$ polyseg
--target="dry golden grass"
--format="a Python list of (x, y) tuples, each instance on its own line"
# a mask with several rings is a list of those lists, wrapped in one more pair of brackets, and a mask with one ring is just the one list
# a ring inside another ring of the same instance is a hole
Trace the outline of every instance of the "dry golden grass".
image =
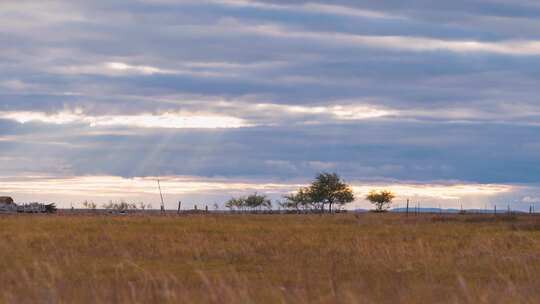
[(417, 217), (392, 214), (368, 214), (357, 216), (349, 214), (332, 216), (302, 215), (220, 215), (171, 217), (151, 216), (0, 216), (0, 282), (2, 289), (0, 301), (10, 303), (52, 302), (57, 303), (91, 303), (102, 302), (125, 303), (175, 302), (198, 303), (517, 303), (540, 303), (540, 218), (525, 216), (517, 218), (497, 217), (421, 215)]

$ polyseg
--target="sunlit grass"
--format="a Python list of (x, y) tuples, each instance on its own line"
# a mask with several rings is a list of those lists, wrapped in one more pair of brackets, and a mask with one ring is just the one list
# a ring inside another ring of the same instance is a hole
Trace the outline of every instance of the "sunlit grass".
[(356, 303), (422, 303), (445, 302), (486, 303), (539, 303), (540, 296), (540, 218), (524, 216), (517, 218), (499, 217), (495, 220), (484, 220), (490, 216), (410, 216), (387, 214), (367, 214), (358, 216), (350, 215), (321, 216), (315, 215), (255, 215), (162, 217), (158, 216), (8, 216), (0, 217), (0, 283), (3, 287), (0, 300), (4, 302), (55, 302), (74, 303), (117, 302), (136, 303), (161, 302), (220, 303), (226, 302), (289, 303), (347, 302)]

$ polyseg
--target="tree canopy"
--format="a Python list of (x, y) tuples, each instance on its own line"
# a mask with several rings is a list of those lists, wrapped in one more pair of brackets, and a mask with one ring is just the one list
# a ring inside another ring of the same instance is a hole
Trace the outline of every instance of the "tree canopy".
[(335, 173), (320, 173), (315, 179), (310, 186), (299, 189), (298, 192), (285, 196), (286, 201), (282, 205), (284, 208), (293, 209), (297, 211), (311, 209), (319, 210), (323, 213), (326, 209), (328, 205), (328, 211), (332, 212), (336, 205), (341, 206), (354, 201), (354, 194), (351, 187), (341, 180), (341, 178)]
[(366, 199), (375, 205), (376, 211), (381, 212), (385, 211), (389, 208), (392, 201), (395, 197), (395, 194), (388, 190), (376, 191), (372, 190), (366, 197)]
[(247, 210), (245, 209), (254, 210), (261, 210), (262, 208), (271, 209), (272, 205), (271, 201), (264, 195), (260, 195), (255, 193), (246, 197), (232, 198), (225, 203), (225, 207), (231, 210)]

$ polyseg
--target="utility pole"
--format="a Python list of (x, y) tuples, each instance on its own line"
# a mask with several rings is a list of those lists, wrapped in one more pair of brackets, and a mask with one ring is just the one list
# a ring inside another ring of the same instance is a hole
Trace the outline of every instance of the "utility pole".
[(157, 179), (158, 186), (160, 194), (161, 202), (161, 213), (165, 213), (165, 209), (163, 196), (162, 191), (160, 185), (160, 181), (161, 180)]

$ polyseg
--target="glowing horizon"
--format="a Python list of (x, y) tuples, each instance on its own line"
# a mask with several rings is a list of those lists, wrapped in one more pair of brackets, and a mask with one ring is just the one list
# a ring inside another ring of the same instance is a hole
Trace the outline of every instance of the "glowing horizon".
[[(86, 200), (94, 200), (102, 203), (112, 200), (122, 200), (139, 201), (152, 200), (157, 201), (158, 196), (157, 181), (158, 177), (140, 177), (126, 178), (115, 176), (86, 176), (62, 177), (32, 176), (34, 177), (0, 177), (0, 194), (23, 198), (33, 198), (39, 202), (39, 198), (55, 197), (64, 208), (75, 201), (79, 203)], [(468, 200), (474, 202), (480, 202), (479, 206), (499, 195), (506, 194), (519, 190), (520, 186), (496, 184), (470, 184), (453, 182), (443, 183), (428, 183), (424, 184), (395, 182), (386, 183), (351, 181), (357, 200), (350, 208), (370, 206), (362, 198), (371, 190), (387, 189), (396, 193), (395, 205), (401, 205), (407, 198), (416, 201), (433, 202), (433, 207), (443, 204), (448, 207), (456, 207), (458, 201)], [(177, 200), (198, 201), (189, 197), (210, 197), (212, 202), (221, 204), (228, 198), (235, 196), (256, 192), (268, 195), (276, 199), (307, 184), (298, 182), (256, 181), (246, 179), (208, 178), (189, 176), (166, 176), (159, 177), (163, 191), (168, 199), (169, 207), (174, 207)]]

